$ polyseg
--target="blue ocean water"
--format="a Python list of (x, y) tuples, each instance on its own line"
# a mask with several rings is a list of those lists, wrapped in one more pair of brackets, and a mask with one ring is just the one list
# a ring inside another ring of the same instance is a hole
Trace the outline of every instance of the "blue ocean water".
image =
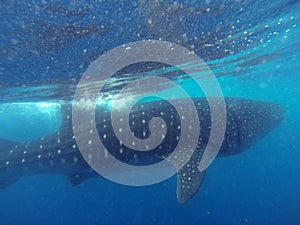
[[(242, 154), (216, 159), (208, 169), (206, 177), (202, 186), (195, 197), (185, 204), (181, 205), (176, 200), (176, 176), (161, 183), (144, 187), (130, 187), (116, 184), (100, 177), (90, 179), (75, 187), (71, 186), (63, 175), (44, 174), (25, 177), (8, 187), (0, 190), (0, 224), (255, 224), (300, 225), (300, 181), (298, 173), (300, 169), (299, 139), (300, 127), (300, 57), (299, 27), (300, 1), (249, 1), (218, 0), (204, 1), (103, 1), (19, 1), (3, 0), (0, 4), (0, 103), (1, 138), (19, 141), (29, 141), (56, 131), (61, 123), (56, 104), (62, 101), (72, 100), (74, 88), (89, 64), (106, 51), (129, 42), (148, 39), (160, 39), (180, 44), (196, 52), (207, 64), (215, 74), (225, 97), (242, 97), (269, 101), (281, 104), (285, 111), (285, 118), (282, 124)], [(181, 85), (187, 88), (194, 86), (187, 78)], [(190, 90), (191, 95), (199, 95), (198, 90)]]

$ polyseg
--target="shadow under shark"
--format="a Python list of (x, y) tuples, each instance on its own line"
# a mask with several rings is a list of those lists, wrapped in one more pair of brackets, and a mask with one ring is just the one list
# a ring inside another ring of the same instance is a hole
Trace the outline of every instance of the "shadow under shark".
[[(77, 146), (72, 127), (71, 110), (71, 104), (61, 104), (62, 122), (61, 129), (54, 134), (26, 143), (16, 143), (11, 141), (0, 139), (0, 188), (5, 188), (24, 176), (45, 173), (65, 174), (72, 184), (76, 185), (91, 177), (99, 176), (83, 158)], [(160, 117), (164, 120), (167, 127), (167, 133), (160, 145), (149, 151), (136, 151), (129, 148), (119, 141), (112, 128), (110, 110), (105, 106), (96, 106), (96, 126), (99, 136), (105, 147), (114, 157), (123, 162), (132, 165), (150, 165), (165, 159), (175, 148), (178, 143), (181, 134), (180, 125), (180, 118), (177, 111), (168, 101), (162, 100), (147, 102), (139, 102), (132, 108), (129, 120), (131, 130), (137, 138), (144, 139), (150, 136), (149, 121), (154, 117)], [(237, 98), (225, 98), (227, 119), (225, 135), (218, 156), (226, 156), (239, 153), (245, 150), (281, 123), (284, 117), (283, 108), (279, 105), (274, 103)], [(187, 164), (178, 171), (177, 198), (180, 203), (186, 202), (194, 196), (203, 182), (205, 171), (199, 172), (198, 167), (210, 135), (211, 117), (209, 105), (205, 98), (192, 98), (197, 109), (201, 128), (197, 147)], [(81, 132), (89, 133), (88, 129)]]

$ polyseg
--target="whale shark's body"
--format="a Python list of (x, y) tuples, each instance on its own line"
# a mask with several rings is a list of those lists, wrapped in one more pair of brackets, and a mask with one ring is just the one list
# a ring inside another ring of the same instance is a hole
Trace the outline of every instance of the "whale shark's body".
[[(62, 125), (60, 130), (54, 134), (26, 143), (16, 143), (6, 140), (0, 140), (0, 188), (5, 188), (24, 176), (43, 173), (52, 173), (63, 174), (67, 176), (74, 186), (89, 178), (98, 175), (87, 163), (82, 156), (77, 146), (72, 127), (71, 108), (72, 104), (64, 104), (61, 106), (62, 118)], [(137, 103), (130, 114), (130, 126), (136, 137), (141, 139), (149, 137), (150, 133), (148, 125), (149, 121), (154, 117), (159, 117), (163, 118), (167, 127), (167, 134), (161, 144), (154, 149), (146, 152), (132, 150), (123, 145), (117, 138), (112, 129), (110, 112), (103, 106), (96, 107), (96, 125), (99, 135), (102, 139), (104, 145), (113, 156), (119, 160), (128, 164), (135, 165), (149, 165), (160, 161), (172, 153), (178, 142), (181, 133), (180, 126), (180, 118), (174, 107), (166, 101), (158, 100), (157, 101)], [(279, 124), (283, 118), (283, 111), (280, 105), (272, 103), (238, 98), (225, 98), (227, 123), (224, 139), (220, 150), (218, 156), (225, 156), (240, 153), (249, 147)], [(185, 202), (195, 195), (203, 180), (205, 172), (199, 172), (198, 167), (210, 134), (211, 118), (210, 110), (208, 102), (203, 98), (192, 98), (197, 109), (201, 128), (197, 148), (189, 161), (184, 167), (179, 170), (178, 175), (177, 197), (179, 202)]]

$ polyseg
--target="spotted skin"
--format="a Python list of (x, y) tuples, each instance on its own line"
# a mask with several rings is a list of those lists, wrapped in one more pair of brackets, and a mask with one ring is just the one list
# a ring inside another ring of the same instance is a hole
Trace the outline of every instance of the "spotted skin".
[[(73, 132), (71, 120), (71, 104), (63, 104), (61, 108), (62, 114), (62, 123), (61, 128), (58, 132), (42, 138), (25, 143), (16, 143), (5, 140), (0, 140), (0, 188), (5, 188), (24, 176), (45, 173), (65, 174), (72, 184), (76, 185), (91, 177), (97, 176), (96, 172), (92, 170), (80, 153)], [(96, 107), (96, 125), (98, 134), (107, 150), (120, 161), (134, 165), (149, 165), (165, 159), (174, 150), (182, 134), (179, 114), (169, 102), (162, 100), (136, 103), (130, 114), (130, 127), (135, 136), (141, 139), (149, 137), (150, 133), (148, 125), (152, 117), (160, 117), (164, 119), (167, 132), (162, 141), (155, 149), (144, 152), (132, 150), (118, 140), (112, 128), (111, 121), (111, 113), (108, 108), (102, 106)], [(225, 156), (239, 153), (246, 149), (269, 132), (283, 120), (283, 111), (280, 105), (272, 103), (236, 98), (225, 98), (227, 123), (224, 140), (218, 156)], [(205, 98), (193, 98), (194, 103), (197, 109), (201, 127), (197, 148), (192, 155), (190, 160), (178, 173), (177, 198), (180, 203), (185, 203), (195, 195), (204, 179), (205, 171), (200, 172), (198, 168), (209, 137), (211, 122), (210, 108)], [(88, 136), (90, 130), (81, 130)], [(107, 152), (103, 151), (103, 157), (106, 157)], [(87, 144), (91, 144), (91, 140), (87, 140)], [(115, 132), (122, 132), (121, 129)]]

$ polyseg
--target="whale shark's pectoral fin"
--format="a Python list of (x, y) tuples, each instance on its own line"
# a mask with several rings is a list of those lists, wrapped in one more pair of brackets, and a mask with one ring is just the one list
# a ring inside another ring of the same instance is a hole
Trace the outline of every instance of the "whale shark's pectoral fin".
[(177, 198), (179, 203), (185, 203), (195, 195), (200, 187), (204, 179), (205, 175), (205, 171), (200, 172), (196, 164), (193, 164), (189, 162), (181, 169), (179, 171), (177, 175), (178, 179), (177, 184)]
[(76, 186), (88, 179), (91, 176), (88, 176), (84, 173), (73, 173), (75, 174), (71, 173), (73, 174), (68, 174), (67, 177), (70, 182), (73, 185), (71, 186)]
[(4, 178), (0, 177), (0, 189), (4, 189), (18, 181), (21, 177), (19, 176), (15, 176), (17, 177), (6, 177)]

